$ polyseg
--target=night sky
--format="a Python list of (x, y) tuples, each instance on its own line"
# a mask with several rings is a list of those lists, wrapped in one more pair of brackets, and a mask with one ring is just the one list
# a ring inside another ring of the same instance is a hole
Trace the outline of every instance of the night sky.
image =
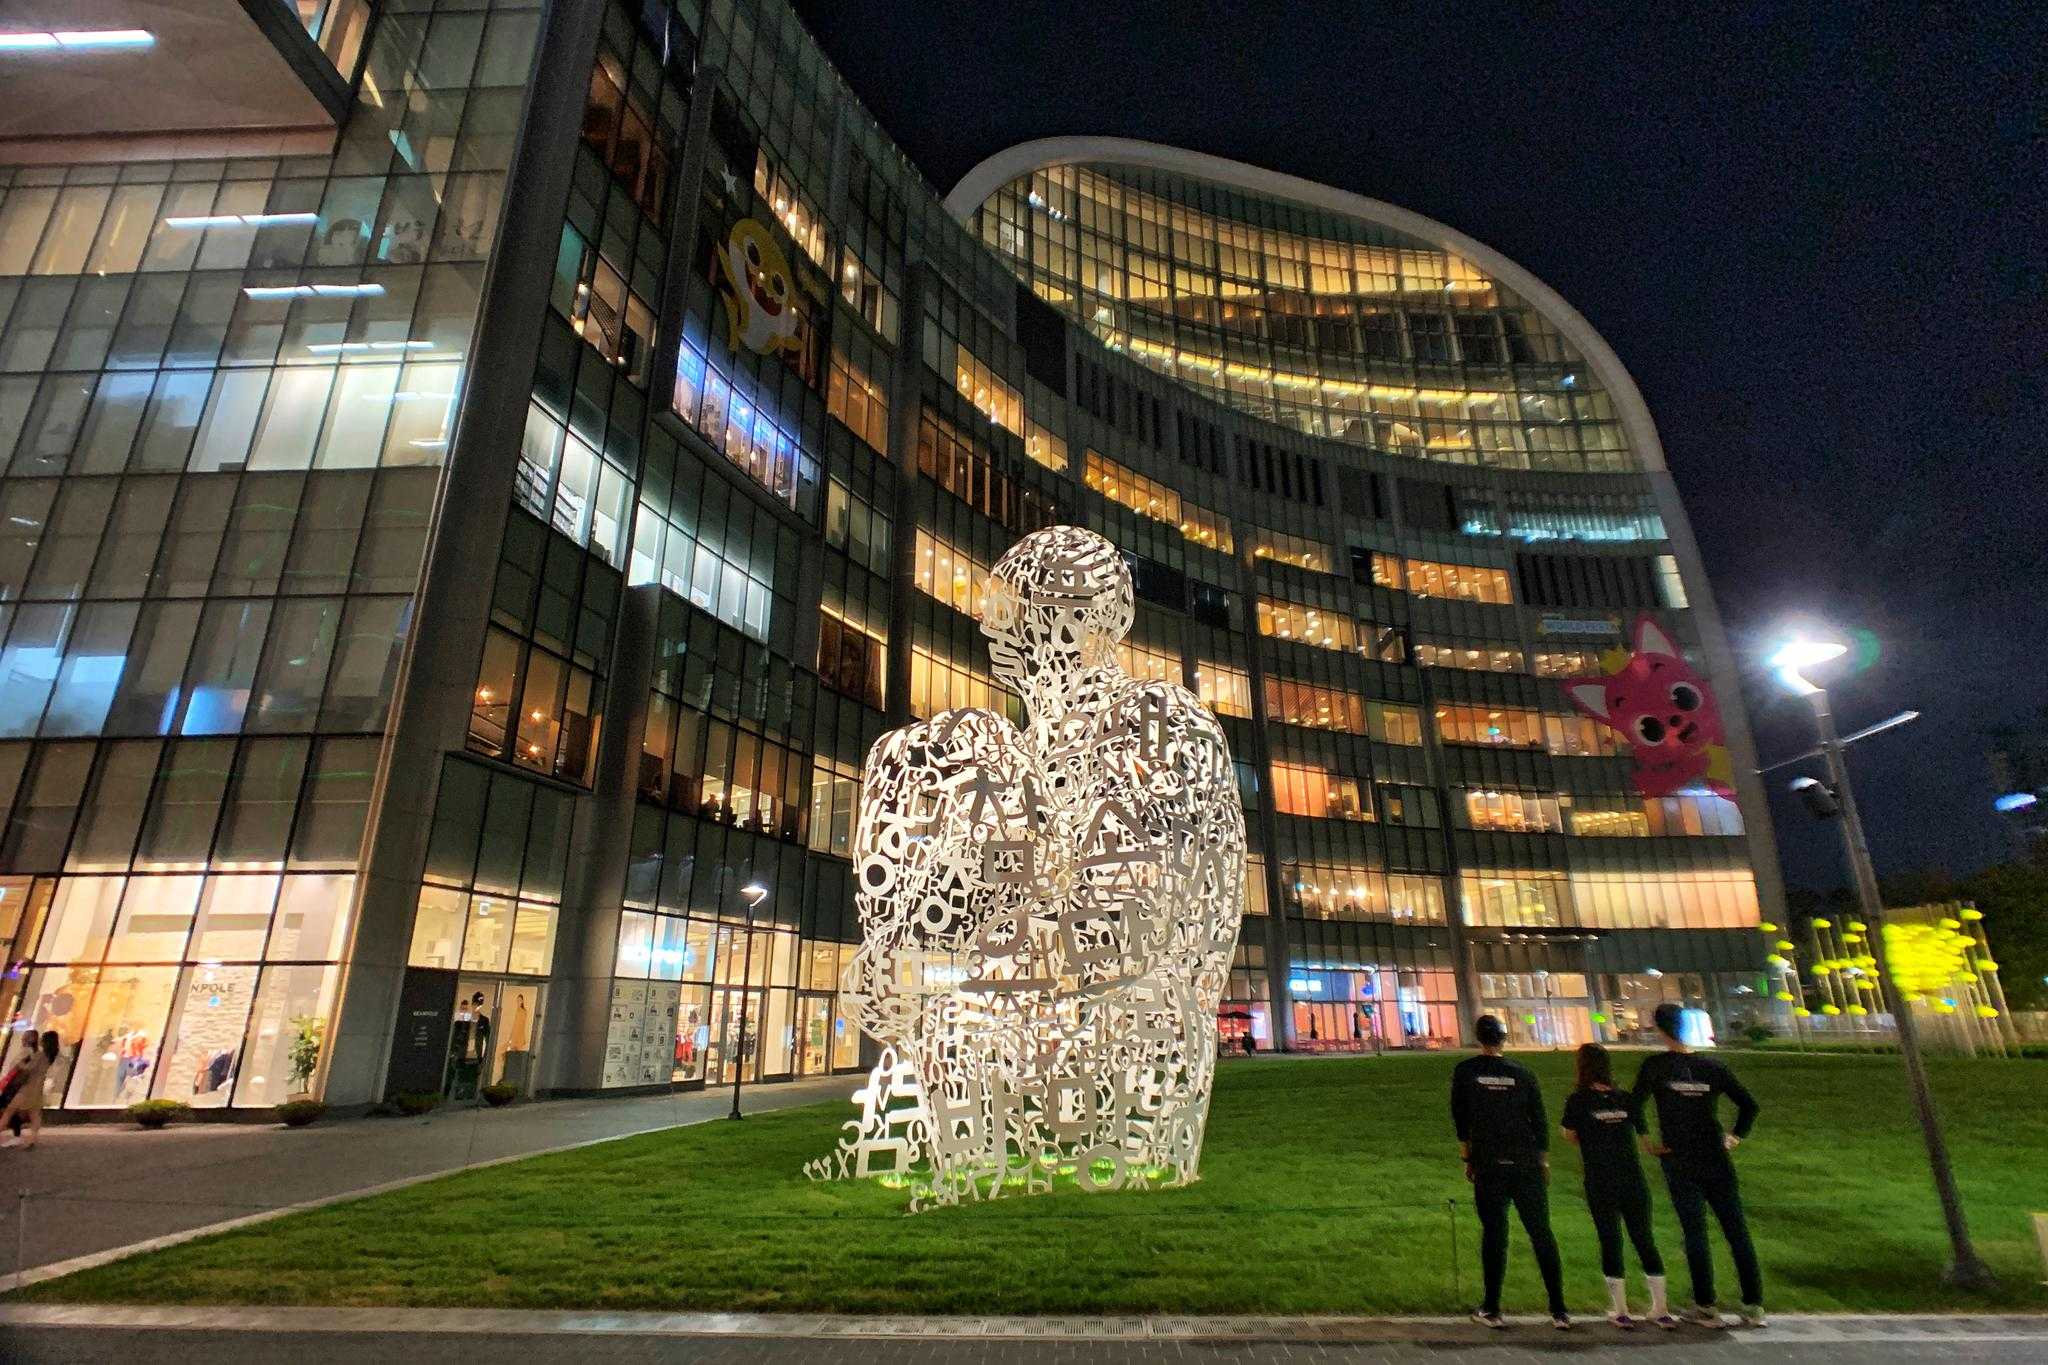
[[(1982, 3), (1921, 12), (1860, 6), (1656, 7), (1658, 17), (1572, 6), (1132, 6), (875, 0), (798, 7), (862, 99), (942, 193), (983, 156), (1034, 137), (1095, 132), (1173, 144), (1291, 173), (1419, 210), (1505, 252), (1568, 298), (1610, 342), (1643, 389), (1692, 520), (1736, 651), (1754, 661), (1795, 612), (1874, 634), (1878, 658), (1832, 690), (1845, 732), (1910, 706), (1922, 720), (1855, 747), (1852, 768), (1880, 872), (1936, 867), (1962, 873), (2008, 855), (1986, 763), (1986, 726), (2036, 715), (2048, 696), (2039, 654), (2048, 637), (2048, 426), (2046, 422), (2048, 210), (2048, 7)], [(1789, 882), (1823, 889), (1843, 882), (1836, 828), (1812, 824), (1773, 774), (1774, 814)], [(1810, 715), (1751, 666), (1744, 686), (1765, 763), (1810, 744)]]

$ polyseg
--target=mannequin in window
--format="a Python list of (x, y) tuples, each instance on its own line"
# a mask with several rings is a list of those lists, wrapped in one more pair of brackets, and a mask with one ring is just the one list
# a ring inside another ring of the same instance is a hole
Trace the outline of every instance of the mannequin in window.
[(527, 1051), (530, 1041), (530, 1023), (526, 1001), (523, 995), (517, 998), (515, 1012), (508, 1039), (509, 1048), (514, 1051)]
[(492, 1023), (484, 1008), (485, 998), (480, 990), (472, 995), (470, 1002), (470, 1008), (474, 1018), (474, 1024), (470, 1037), (471, 1050), (466, 1059), (480, 1064), (489, 1055)]

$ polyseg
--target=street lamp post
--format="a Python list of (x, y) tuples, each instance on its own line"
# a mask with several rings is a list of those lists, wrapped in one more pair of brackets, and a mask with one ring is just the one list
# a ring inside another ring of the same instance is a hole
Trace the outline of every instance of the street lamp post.
[(738, 995), (737, 1039), (733, 1051), (733, 1096), (729, 1119), (738, 1120), (744, 1117), (741, 1108), (741, 1087), (746, 1058), (745, 1040), (751, 973), (752, 931), (753, 912), (768, 894), (767, 888), (755, 881), (741, 888), (741, 894), (746, 900), (745, 932), (746, 942), (743, 952), (743, 969)]
[(1918, 1046), (1917, 1027), (1907, 1002), (1899, 998), (1890, 976), (1884, 930), (1884, 911), (1874, 870), (1826, 692), (1803, 676), (1802, 669), (1840, 657), (1847, 650), (1841, 644), (1796, 640), (1780, 648), (1769, 660), (1783, 683), (1792, 691), (1806, 697), (1814, 709), (1822, 756), (1842, 824), (1844, 842), (1883, 999), (1890, 1003), (1906, 1074), (1951, 1245), (1951, 1262), (1942, 1277), (1947, 1284), (1978, 1291), (1996, 1287), (1996, 1278), (1973, 1248), (1945, 1140)]

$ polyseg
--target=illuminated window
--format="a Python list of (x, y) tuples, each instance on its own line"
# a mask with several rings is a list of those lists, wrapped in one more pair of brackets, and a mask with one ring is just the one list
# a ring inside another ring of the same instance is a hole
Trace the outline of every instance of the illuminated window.
[(1558, 833), (1563, 831), (1564, 825), (1558, 796), (1521, 792), (1473, 789), (1466, 792), (1465, 800), (1467, 823), (1472, 829), (1525, 833)]
[(1686, 609), (1690, 604), (1674, 555), (1657, 555), (1655, 562), (1659, 589), (1664, 605), (1671, 609)]
[(1182, 680), (1182, 666), (1180, 655), (1126, 640), (1120, 643), (1117, 650), (1119, 663), (1131, 677), (1143, 680), (1165, 681), (1180, 684)]
[(1068, 467), (1068, 454), (1066, 442), (1047, 428), (1034, 421), (1027, 420), (1025, 442), (1026, 455), (1041, 466), (1064, 474)]
[(1366, 821), (1372, 818), (1359, 780), (1316, 766), (1275, 760), (1269, 764), (1273, 785), (1275, 808), (1282, 814), (1327, 819)]
[(1356, 623), (1347, 615), (1285, 600), (1261, 596), (1256, 602), (1259, 634), (1329, 649), (1354, 650), (1359, 647)]
[(1086, 485), (1109, 500), (1155, 520), (1177, 525), (1181, 520), (1181, 499), (1173, 490), (1090, 449), (1085, 452), (1084, 479)]
[(1759, 921), (1754, 877), (1743, 869), (1679, 872), (1615, 872), (1485, 871), (1465, 873), (1460, 879), (1465, 923), (1496, 927), (1641, 928), (1724, 928), (1753, 926)]
[(1249, 676), (1247, 672), (1206, 658), (1198, 663), (1196, 673), (1198, 696), (1215, 714), (1249, 718), (1251, 714)]
[(886, 393), (835, 344), (832, 352), (827, 391), (827, 410), (877, 453), (888, 454), (888, 406)]
[(1523, 653), (1517, 648), (1488, 642), (1434, 641), (1418, 638), (1413, 643), (1413, 657), (1419, 666), (1497, 672), (1520, 672), (1523, 668)]
[(1424, 924), (1443, 924), (1446, 918), (1442, 883), (1435, 877), (1387, 873), (1365, 867), (1317, 862), (1282, 862), (1282, 884), (1291, 906), (1303, 919), (1378, 920)]
[(919, 528), (916, 533), (916, 582), (920, 591), (978, 620), (985, 604), (989, 569), (967, 553)]
[(826, 269), (824, 218), (791, 178), (773, 164), (765, 143), (758, 150), (754, 178), (756, 192), (795, 242), (819, 269)]
[(1234, 540), (1227, 517), (1183, 500), (1179, 528), (1185, 539), (1224, 554), (1234, 553)]
[(915, 717), (927, 719), (949, 709), (974, 707), (996, 711), (1015, 720), (1021, 715), (1021, 703), (1014, 695), (1001, 687), (988, 675), (949, 661), (918, 645), (913, 648), (910, 710)]
[[(703, 352), (686, 340), (679, 346), (677, 378), (672, 403), (675, 412), (699, 432), (729, 460), (791, 508), (798, 508), (805, 489), (814, 497), (820, 474), (817, 461), (757, 403), (740, 392), (727, 377), (709, 364)], [(815, 500), (803, 504), (815, 511)]]
[(1405, 562), (1406, 589), (1414, 595), (1501, 604), (1512, 603), (1507, 570), (1500, 568), (1472, 566), (1411, 559)]
[(1409, 746), (1419, 746), (1423, 743), (1420, 709), (1414, 706), (1376, 701), (1367, 703), (1368, 730), (1371, 737), (1379, 742)]
[(1556, 650), (1535, 652), (1531, 659), (1531, 670), (1536, 676), (1551, 677), (1589, 676), (1599, 673), (1598, 653), (1588, 650)]
[(1263, 680), (1267, 712), (1269, 720), (1307, 727), (1338, 730), (1359, 734), (1367, 733), (1366, 698), (1343, 690), (1269, 677)]
[(1248, 544), (1254, 558), (1264, 558), (1320, 573), (1332, 573), (1335, 556), (1333, 549), (1325, 543), (1255, 527)]
[(841, 250), (840, 292), (843, 298), (878, 333), (893, 344), (898, 335), (898, 302), (894, 293), (886, 288), (877, 274), (866, 266), (850, 244)]
[(1704, 793), (1688, 793), (1661, 798), (1595, 797), (1565, 797), (1573, 835), (1594, 837), (1708, 837), (1741, 835), (1744, 827), (1739, 807), (1731, 800)]

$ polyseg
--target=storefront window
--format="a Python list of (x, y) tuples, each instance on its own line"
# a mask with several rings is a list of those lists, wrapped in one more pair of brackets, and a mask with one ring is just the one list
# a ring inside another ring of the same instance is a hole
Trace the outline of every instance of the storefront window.
[(223, 1108), (228, 1102), (257, 980), (258, 967), (202, 965), (186, 968), (181, 979), (151, 1097), (183, 1101), (197, 1108)]
[(463, 892), (430, 887), (421, 891), (408, 963), (414, 967), (451, 968), (456, 965), (466, 917), (466, 897)]
[(176, 967), (143, 968), (109, 968), (101, 975), (82, 1037), (82, 1045), (66, 1094), (66, 1106), (80, 1108), (122, 1107), (148, 1097), (151, 1069), (155, 1062), (179, 973)]
[(312, 1078), (293, 1075), (293, 1047), (302, 1039), (319, 1046), (306, 1049), (317, 1053), (323, 1049), (339, 968), (331, 966), (270, 967), (264, 971), (249, 1025), (240, 1080), (233, 1103), (242, 1107), (269, 1107), (306, 1091)]

